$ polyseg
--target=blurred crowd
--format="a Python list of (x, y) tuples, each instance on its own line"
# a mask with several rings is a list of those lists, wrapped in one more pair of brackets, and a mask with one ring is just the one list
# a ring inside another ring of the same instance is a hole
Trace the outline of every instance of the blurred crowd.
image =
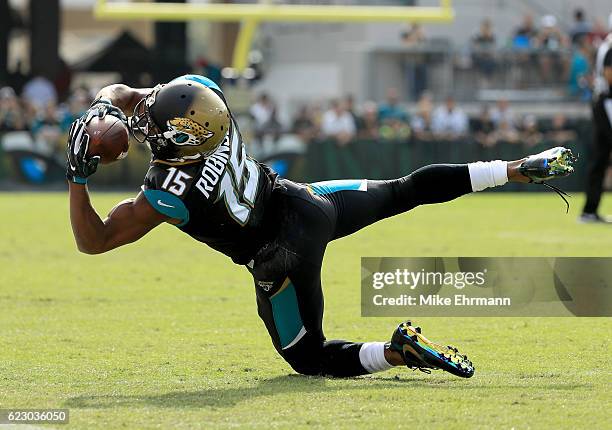
[[(499, 142), (535, 144), (546, 138), (561, 142), (575, 139), (576, 135), (566, 117), (560, 113), (544, 122), (533, 115), (520, 115), (515, 113), (507, 100), (501, 99), (494, 104), (482, 104), (480, 112), (469, 115), (456, 102), (451, 95), (437, 105), (429, 92), (424, 92), (410, 111), (401, 103), (398, 91), (391, 87), (387, 92), (386, 99), (383, 103), (367, 102), (357, 107), (352, 96), (331, 100), (326, 107), (318, 103), (302, 105), (288, 124), (281, 123), (275, 103), (269, 95), (261, 94), (249, 110), (255, 142), (268, 138), (275, 142), (282, 134), (291, 133), (297, 135), (306, 142), (324, 139), (334, 139), (341, 147), (356, 139), (401, 141), (413, 138), (424, 140), (448, 140), (472, 137), (485, 146), (493, 146)], [(0, 133), (12, 131), (28, 131), (39, 145), (48, 146), (49, 152), (64, 150), (62, 137), (68, 132), (71, 123), (87, 109), (92, 100), (92, 93), (83, 87), (72, 92), (65, 102), (59, 102), (52, 86), (42, 78), (35, 78), (26, 84), (20, 96), (10, 87), (0, 88)]]
[(436, 105), (429, 92), (424, 92), (410, 113), (400, 101), (398, 90), (390, 88), (383, 103), (367, 102), (357, 107), (352, 96), (330, 101), (326, 108), (319, 104), (302, 105), (292, 119), (289, 127), (285, 129), (279, 120), (274, 102), (269, 95), (263, 93), (251, 107), (250, 112), (253, 121), (255, 138), (260, 141), (270, 136), (274, 141), (282, 132), (290, 132), (300, 136), (306, 141), (333, 139), (341, 146), (348, 145), (355, 139), (400, 141), (412, 138), (423, 140), (457, 140), (472, 137), (484, 146), (493, 146), (500, 142), (534, 145), (544, 140), (552, 140), (561, 143), (573, 140), (577, 137), (568, 119), (559, 112), (551, 118), (540, 119), (532, 115), (520, 115), (515, 113), (508, 101), (500, 98), (494, 105), (483, 104), (479, 112), (470, 116), (458, 105), (451, 95)]
[(35, 77), (24, 84), (21, 94), (17, 94), (13, 88), (7, 86), (0, 88), (0, 133), (6, 132), (23, 131), (30, 132), (35, 141), (41, 146), (48, 146), (48, 152), (53, 152), (57, 150), (63, 150), (63, 142), (61, 137), (67, 134), (71, 124), (74, 120), (83, 114), (93, 100), (90, 91), (84, 88), (79, 88), (72, 92), (65, 102), (60, 103), (53, 83), (42, 77)]
[[(505, 47), (513, 53), (517, 70), (522, 71), (524, 82), (533, 68), (538, 72), (537, 76), (542, 85), (561, 82), (565, 82), (568, 96), (588, 101), (591, 96), (592, 73), (596, 50), (612, 28), (612, 15), (607, 27), (599, 17), (590, 21), (583, 8), (576, 8), (573, 13), (573, 21), (563, 28), (554, 15), (544, 15), (537, 21), (532, 14), (526, 14), (507, 40)], [(490, 81), (498, 70), (507, 66), (499, 59), (501, 44), (490, 19), (484, 19), (470, 43), (471, 63), (478, 70), (485, 85)]]
[[(299, 136), (306, 142), (323, 139), (335, 139), (339, 145), (347, 145), (355, 139), (384, 140), (404, 140), (412, 138), (427, 140), (473, 138), (485, 146), (492, 146), (500, 142), (534, 144), (544, 139), (552, 139), (561, 142), (577, 138), (569, 121), (562, 113), (543, 120), (532, 115), (516, 114), (507, 100), (501, 99), (492, 104), (482, 104), (477, 112), (466, 113), (451, 95), (435, 103), (432, 94), (427, 91), (427, 72), (416, 67), (413, 71), (415, 80), (419, 81), (419, 90), (408, 96), (393, 88), (388, 89), (385, 99), (382, 103), (366, 102), (358, 106), (351, 95), (323, 103), (302, 104), (290, 121), (281, 121), (275, 102), (270, 95), (261, 94), (249, 109), (255, 141), (269, 140), (276, 141), (282, 134), (291, 133)], [(585, 102), (591, 99), (593, 66), (596, 49), (607, 36), (607, 29), (599, 19), (590, 20), (582, 8), (574, 10), (572, 23), (563, 28), (554, 16), (546, 15), (536, 19), (532, 14), (526, 14), (505, 42), (501, 44), (490, 19), (485, 19), (470, 41), (469, 63), (486, 87), (504, 65), (501, 59), (505, 49), (510, 49), (514, 56), (514, 63), (523, 74), (531, 76), (535, 74), (541, 84), (565, 82), (569, 97)], [(0, 88), (0, 133), (10, 131), (29, 131), (35, 142), (60, 150), (63, 146), (62, 138), (67, 132), (72, 121), (82, 114), (92, 101), (92, 92), (85, 88), (78, 88), (60, 100), (53, 83), (41, 76), (23, 80), (16, 90), (7, 86)], [(415, 24), (401, 36), (404, 44), (416, 44), (424, 42), (427, 38), (421, 26)], [(408, 110), (407, 97), (412, 98)]]
[[(260, 140), (267, 136), (274, 139), (285, 131), (301, 135), (305, 141), (334, 138), (340, 145), (348, 145), (354, 138), (398, 140), (413, 138), (425, 140), (456, 139), (472, 137), (485, 146), (493, 146), (499, 142), (535, 144), (543, 140), (553, 140), (561, 143), (577, 138), (570, 119), (560, 112), (549, 118), (538, 118), (533, 115), (520, 115), (513, 111), (508, 100), (501, 99), (491, 104), (482, 103), (479, 111), (467, 114), (451, 95), (439, 103), (435, 103), (431, 93), (427, 91), (427, 72), (424, 65), (413, 65), (411, 75), (418, 84), (409, 95), (400, 94), (397, 89), (390, 88), (383, 103), (368, 102), (356, 107), (353, 97), (348, 96), (325, 103), (315, 103), (302, 105), (289, 123), (281, 124), (274, 101), (266, 94), (260, 95), (249, 111), (254, 123), (255, 137)], [(569, 100), (587, 102), (591, 100), (596, 50), (612, 29), (612, 14), (607, 28), (599, 17), (591, 21), (582, 8), (576, 8), (570, 25), (562, 26), (554, 15), (545, 15), (537, 19), (531, 14), (526, 14), (508, 37), (503, 40), (497, 35), (490, 19), (484, 19), (469, 43), (467, 62), (478, 74), (480, 87), (492, 87), (497, 73), (509, 68), (517, 70), (519, 87), (535, 84), (544, 87), (562, 84)], [(400, 36), (405, 45), (414, 45), (428, 41), (422, 25), (414, 24)], [(504, 63), (507, 53), (511, 54), (511, 64)], [(407, 98), (411, 98), (410, 108), (406, 109)]]

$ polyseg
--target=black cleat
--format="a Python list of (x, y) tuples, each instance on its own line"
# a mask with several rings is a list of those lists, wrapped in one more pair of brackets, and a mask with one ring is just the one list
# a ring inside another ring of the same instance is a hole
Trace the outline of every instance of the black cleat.
[(547, 183), (548, 180), (567, 176), (574, 172), (573, 163), (578, 159), (573, 154), (571, 150), (563, 147), (556, 147), (528, 157), (519, 167), (519, 172), (533, 183), (541, 184), (555, 191), (563, 199), (567, 206), (566, 212), (569, 212), (569, 203), (565, 196), (570, 197), (567, 193), (557, 187)]
[(471, 361), (464, 355), (459, 354), (458, 349), (450, 346), (445, 347), (434, 343), (423, 336), (419, 327), (413, 327), (409, 321), (399, 325), (393, 334), (389, 347), (393, 351), (399, 352), (402, 356), (407, 367), (414, 370), (418, 369), (426, 373), (431, 373), (431, 369), (441, 369), (460, 377), (469, 378), (473, 376), (474, 372), (474, 367)]
[(519, 172), (535, 183), (542, 183), (548, 180), (560, 177), (564, 177), (574, 172), (573, 164), (577, 159), (573, 154), (571, 150), (563, 147), (556, 147), (528, 157), (519, 167)]

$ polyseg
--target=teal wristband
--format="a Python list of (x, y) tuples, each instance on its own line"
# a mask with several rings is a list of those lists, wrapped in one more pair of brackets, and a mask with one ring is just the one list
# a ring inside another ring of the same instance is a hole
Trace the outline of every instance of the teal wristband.
[(87, 184), (87, 178), (80, 177), (74, 176), (71, 179), (72, 182), (78, 184), (83, 185)]

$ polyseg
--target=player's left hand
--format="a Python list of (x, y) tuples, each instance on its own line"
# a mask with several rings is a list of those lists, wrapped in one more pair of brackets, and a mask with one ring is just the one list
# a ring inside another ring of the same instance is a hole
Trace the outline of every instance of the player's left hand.
[(127, 126), (127, 117), (122, 110), (118, 107), (112, 104), (111, 100), (104, 98), (99, 98), (93, 102), (89, 109), (85, 112), (81, 118), (87, 123), (94, 117), (98, 117), (101, 121), (106, 115), (114, 116), (118, 118)]
[(91, 157), (87, 155), (90, 138), (86, 130), (86, 121), (79, 117), (72, 125), (69, 134), (69, 138), (67, 144), (67, 168), (66, 175), (67, 179), (74, 183), (83, 184), (87, 184), (87, 178), (95, 172), (100, 161), (100, 156), (95, 156)]

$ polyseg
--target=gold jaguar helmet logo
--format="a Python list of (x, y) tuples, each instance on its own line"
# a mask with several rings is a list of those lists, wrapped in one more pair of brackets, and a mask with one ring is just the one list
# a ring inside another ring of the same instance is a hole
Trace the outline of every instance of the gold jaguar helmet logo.
[(167, 131), (163, 133), (164, 137), (172, 141), (175, 145), (182, 146), (190, 145), (195, 146), (201, 145), (214, 136), (213, 132), (189, 118), (181, 118), (177, 117), (172, 119), (167, 122)]
[(226, 135), (231, 132), (232, 122), (231, 115), (219, 87), (211, 88), (196, 80), (184, 78), (177, 78), (169, 83), (156, 87), (135, 109), (132, 127), (134, 135), (142, 135), (141, 141), (146, 140), (156, 158), (166, 160), (177, 161), (207, 157), (214, 153), (222, 143)]

